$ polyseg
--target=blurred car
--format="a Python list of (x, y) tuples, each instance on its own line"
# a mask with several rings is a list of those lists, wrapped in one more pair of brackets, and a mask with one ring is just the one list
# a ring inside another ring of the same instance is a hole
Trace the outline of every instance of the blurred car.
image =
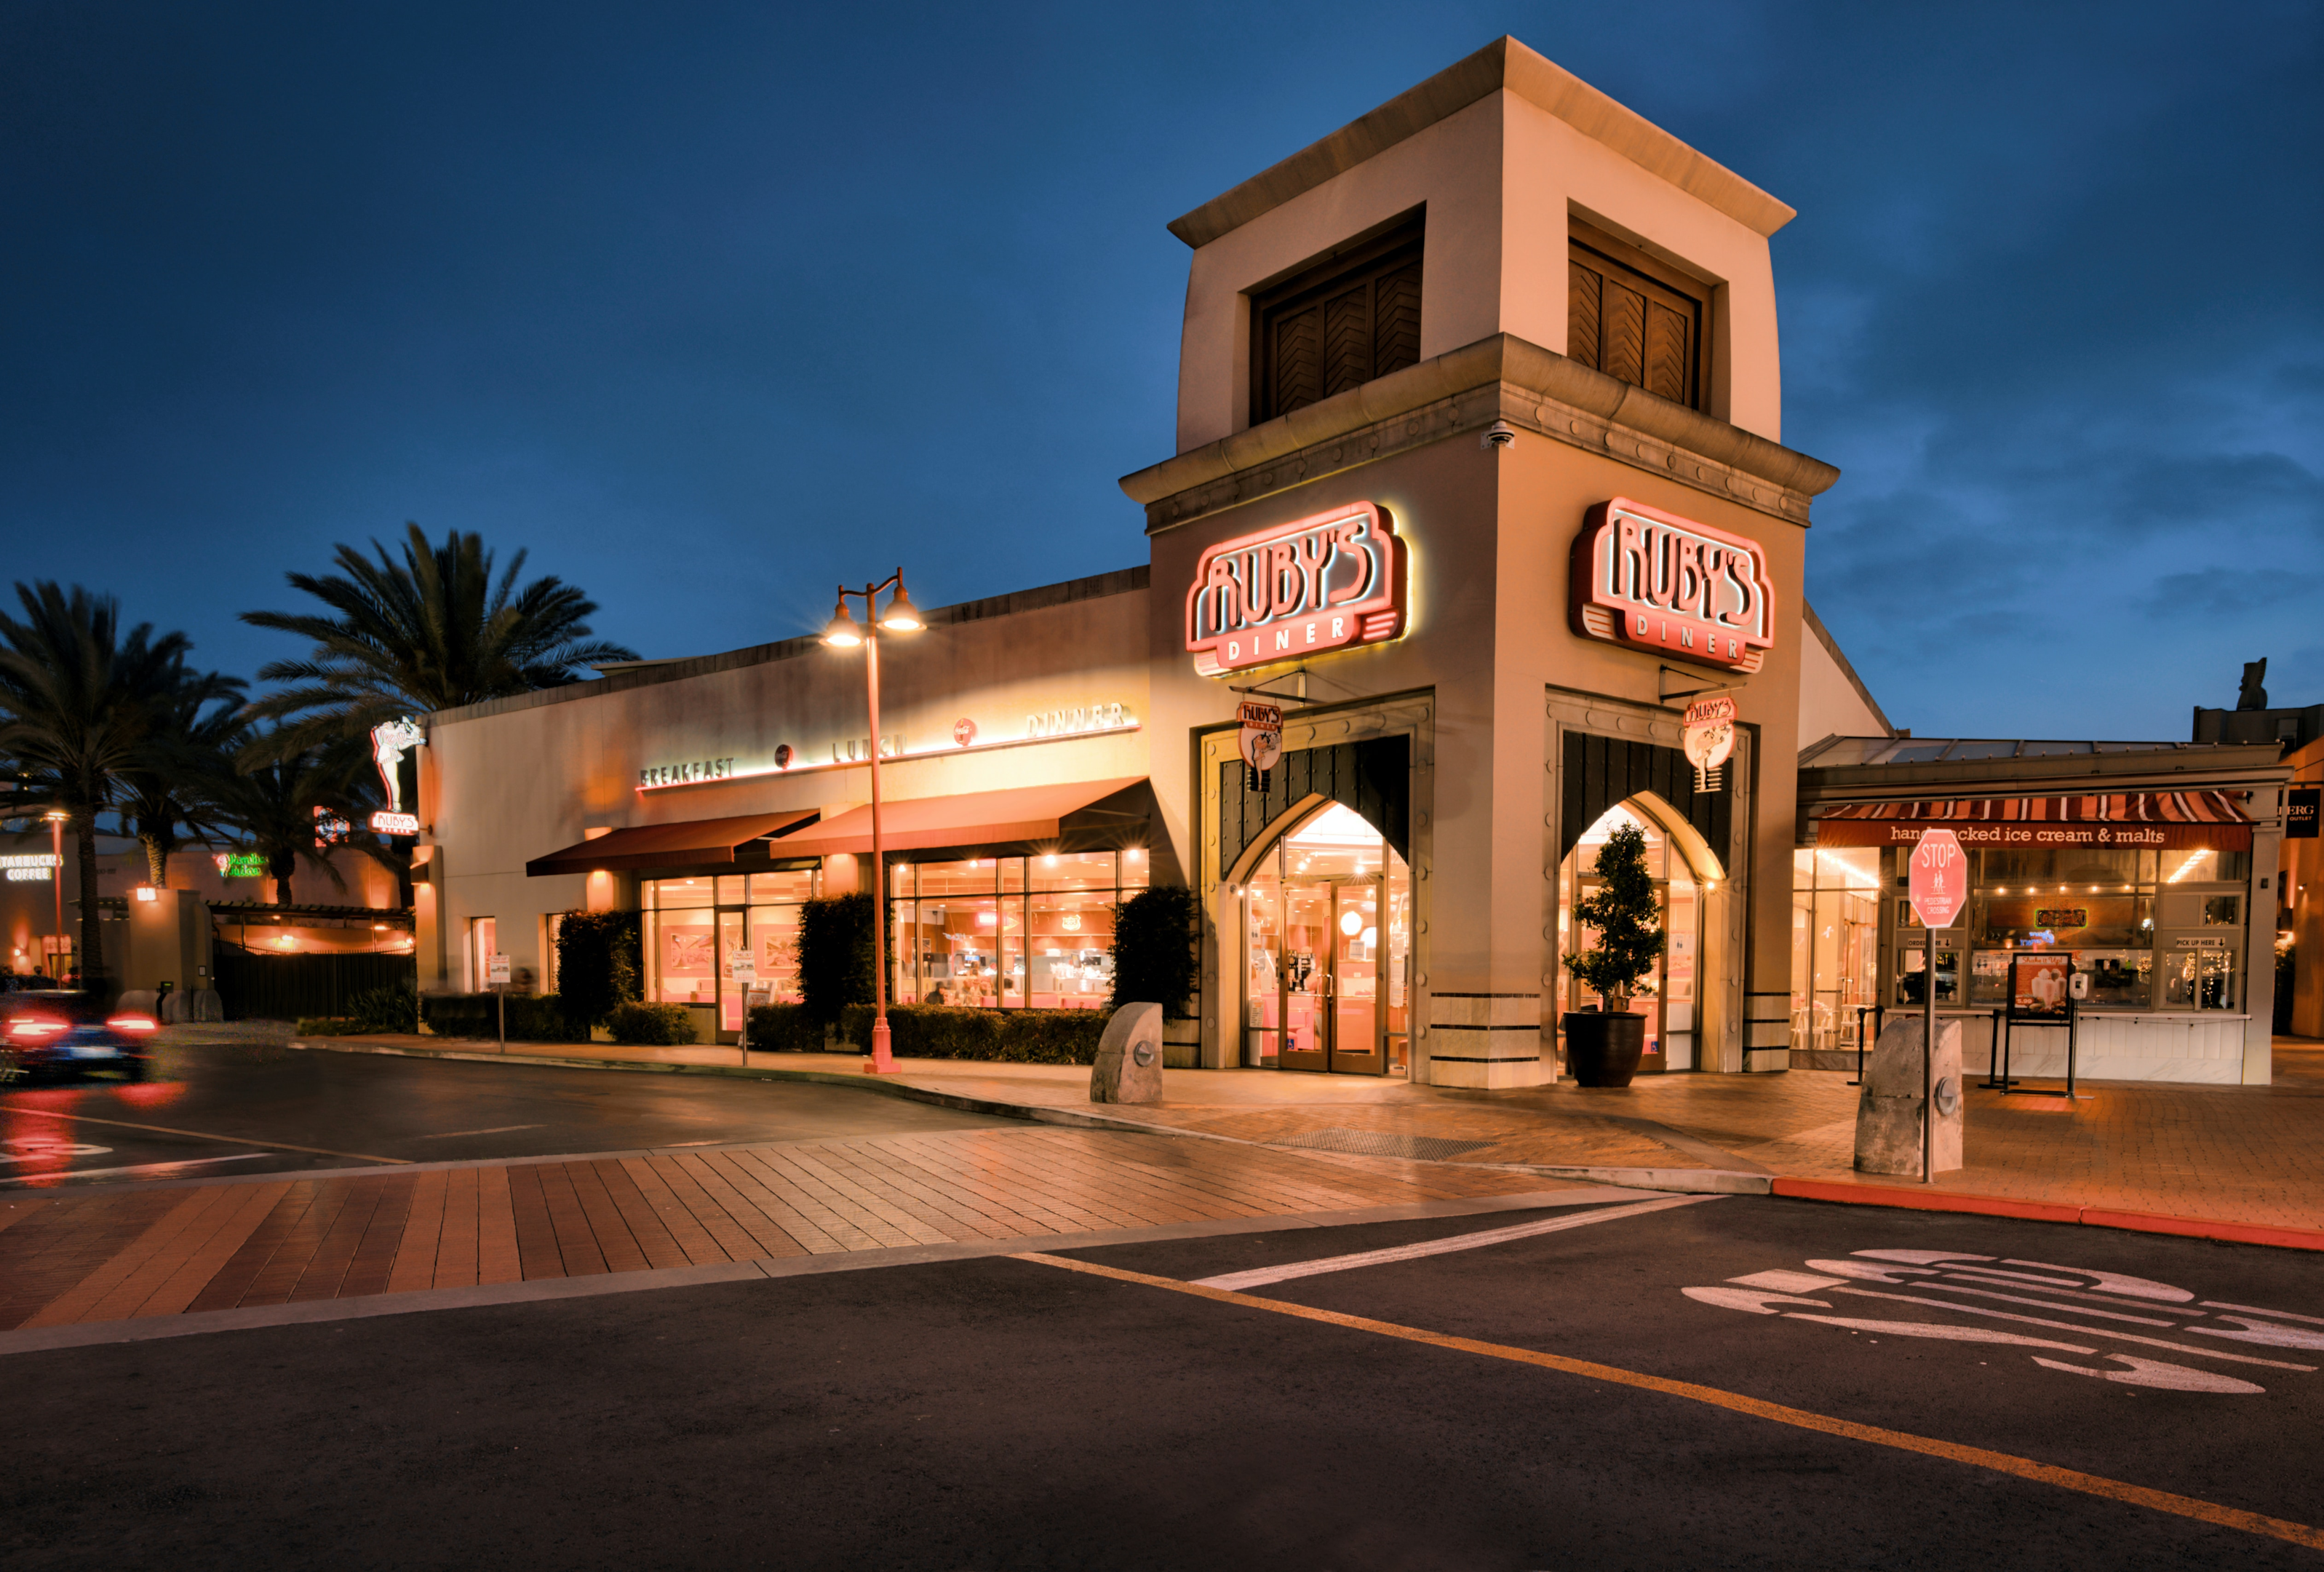
[(109, 1008), (104, 997), (79, 990), (11, 988), (0, 992), (0, 1078), (14, 1079), (95, 1073), (139, 1082), (147, 1078), (150, 1067), (149, 1043), (160, 1022), (151, 1014)]

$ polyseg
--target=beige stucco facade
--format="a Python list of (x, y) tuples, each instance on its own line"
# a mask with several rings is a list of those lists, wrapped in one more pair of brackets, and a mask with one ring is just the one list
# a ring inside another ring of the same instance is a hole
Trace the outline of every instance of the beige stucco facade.
[[(1244, 880), (1254, 856), (1323, 800), (1293, 800), (1255, 837), (1221, 828), (1252, 811), (1233, 764), (1240, 687), (1286, 694), (1286, 763), (1356, 743), (1405, 739), (1393, 828), (1412, 875), (1410, 1077), (1430, 1084), (1513, 1087), (1554, 1077), (1561, 862), (1600, 803), (1576, 762), (1618, 747), (1631, 767), (1670, 772), (1689, 695), (1730, 691), (1741, 734), (1723, 781), (1671, 816), (1704, 891), (1699, 1068), (1734, 1071), (1785, 1068), (1795, 760), (1805, 726), (1856, 724), (1870, 699), (1801, 618), (1810, 501), (1838, 472), (1781, 446), (1780, 372), (1767, 238), (1790, 208), (1507, 39), (1173, 224), (1191, 254), (1175, 454), (1121, 483), (1147, 512), (1147, 567), (944, 612), (884, 652), (885, 792), (895, 801), (1134, 776), (1151, 782), (1153, 874), (1195, 886), (1205, 911), (1200, 1040), (1185, 1052), (1213, 1067), (1243, 1062)], [(632, 874), (526, 875), (526, 863), (606, 830), (798, 809), (829, 820), (869, 798), (862, 658), (806, 640), (647, 667), (595, 682), (433, 717), (421, 778), (427, 846), (419, 902), (422, 986), (475, 986), (465, 936), (477, 916), (493, 916), (503, 951), (538, 968), (551, 912), (636, 902)], [(1187, 647), (1187, 596), (1204, 548), (1359, 503), (1382, 509), (1408, 551), (1404, 628), (1393, 640), (1226, 676), (1201, 675)], [(1730, 671), (1582, 633), (1569, 607), (1569, 561), (1586, 513), (1619, 497), (1757, 545), (1773, 615), (1768, 644), (1748, 671)], [(1425, 230), (1419, 363), (1252, 426), (1250, 294), (1418, 212)], [(1700, 411), (1665, 401), (1564, 356), (1570, 222), (1609, 232), (1708, 286), (1708, 372)], [(1089, 735), (1050, 736), (1036, 718), (1076, 708), (1129, 719)], [(853, 887), (856, 872), (833, 865), (825, 887)]]

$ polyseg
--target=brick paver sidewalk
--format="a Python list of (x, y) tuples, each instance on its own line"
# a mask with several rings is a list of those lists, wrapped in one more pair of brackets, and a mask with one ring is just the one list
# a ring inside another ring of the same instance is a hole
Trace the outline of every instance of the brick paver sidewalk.
[(766, 1144), (597, 1157), (309, 1173), (278, 1179), (0, 1197), (0, 1331), (405, 1292), (940, 1244), (1107, 1233), (1206, 1221), (1299, 1216), (1556, 1190), (1538, 1177), (1486, 1170), (1316, 1157), (1262, 1148), (1139, 1134), (1034, 1127)]
[[(1625, 1090), (1588, 1090), (1567, 1084), (1498, 1094), (1429, 1088), (1388, 1079), (1233, 1071), (1169, 1070), (1161, 1106), (1091, 1105), (1084, 1068), (905, 1060), (899, 1080), (922, 1092), (993, 1105), (1280, 1145), (1461, 1162), (1601, 1170), (1617, 1182), (1652, 1182), (1646, 1172), (1742, 1172), (1889, 1186), (1897, 1180), (1852, 1171), (1853, 1129), (1858, 1094), (1845, 1072), (1813, 1070), (1753, 1076), (1676, 1075), (1642, 1078)], [(2324, 1044), (2278, 1040), (2275, 1085), (2253, 1087), (2124, 1082), (2083, 1083), (2078, 1101), (1969, 1089), (1966, 1168), (1940, 1180), (1945, 1190), (2273, 1226), (2324, 1228)], [(617, 1049), (604, 1045), (512, 1045), (512, 1053), (734, 1067), (733, 1049)], [(860, 1056), (752, 1054), (749, 1070), (819, 1074), (862, 1082)], [(475, 1051), (477, 1045), (412, 1038), (410, 1048)]]

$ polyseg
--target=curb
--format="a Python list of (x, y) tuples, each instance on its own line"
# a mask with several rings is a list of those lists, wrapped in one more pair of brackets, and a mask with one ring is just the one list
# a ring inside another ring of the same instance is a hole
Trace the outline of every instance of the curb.
[(2282, 1248), (2324, 1252), (2324, 1231), (2125, 1211), (2101, 1207), (1780, 1177), (1773, 1179), (1769, 1193), (1775, 1196), (1823, 1202), (1979, 1215), (2094, 1226)]

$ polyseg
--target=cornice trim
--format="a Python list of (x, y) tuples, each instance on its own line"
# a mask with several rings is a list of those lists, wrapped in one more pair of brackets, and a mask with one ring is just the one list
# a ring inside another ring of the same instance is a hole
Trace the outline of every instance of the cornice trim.
[(1193, 248), (1208, 244), (1492, 94), (1506, 88), (1647, 171), (1762, 236), (1770, 236), (1797, 215), (1791, 208), (1513, 38), (1504, 35), (1372, 111), (1168, 224), (1169, 231)]
[(1292, 486), (1503, 421), (1542, 436), (1602, 455), (1804, 526), (1812, 497), (1831, 486), (1840, 473), (1832, 466), (1655, 395), (1513, 336), (1496, 335), (1124, 476), (1122, 491), (1147, 508), (1149, 535)]

